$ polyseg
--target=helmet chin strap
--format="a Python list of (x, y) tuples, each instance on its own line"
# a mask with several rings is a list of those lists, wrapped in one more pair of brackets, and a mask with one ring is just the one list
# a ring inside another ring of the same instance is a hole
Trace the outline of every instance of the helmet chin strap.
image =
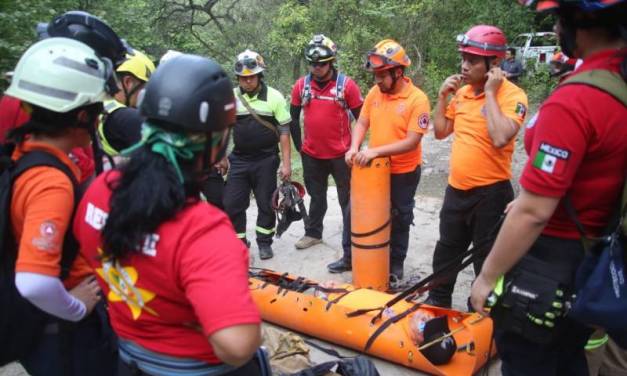
[(402, 73), (400, 76), (396, 76), (395, 71), (396, 73), (397, 68), (393, 68), (389, 70), (388, 71), (392, 79), (392, 84), (390, 90), (390, 91), (394, 91), (396, 88), (397, 82), (403, 77)]
[(129, 92), (124, 85), (122, 85), (125, 95), (125, 106), (130, 107), (130, 102), (131, 98), (136, 92), (140, 90), (143, 85), (143, 83), (137, 83)]

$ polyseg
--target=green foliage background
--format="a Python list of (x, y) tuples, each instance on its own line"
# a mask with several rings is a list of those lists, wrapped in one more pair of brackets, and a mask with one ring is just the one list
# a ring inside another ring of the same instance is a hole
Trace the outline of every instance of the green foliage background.
[[(408, 74), (433, 100), (443, 79), (459, 70), (459, 58), (456, 50), (455, 37), (473, 25), (482, 23), (495, 25), (503, 29), (510, 39), (519, 33), (549, 29), (552, 22), (519, 5), (513, 0), (244, 0), (41, 0), (0, 0), (0, 73), (12, 70), (21, 54), (35, 39), (35, 26), (37, 22), (48, 22), (56, 15), (68, 10), (76, 9), (88, 11), (102, 18), (135, 47), (146, 52), (156, 60), (168, 49), (209, 56), (219, 61), (230, 72), (236, 54), (247, 48), (254, 49), (263, 55), (268, 66), (266, 81), (288, 95), (295, 78), (307, 72), (301, 51), (314, 33), (323, 33), (335, 41), (339, 48), (338, 67), (357, 81), (365, 95), (372, 83), (371, 77), (362, 67), (365, 53), (378, 41), (385, 38), (395, 38), (405, 47), (413, 62)], [(540, 101), (554, 83), (541, 72), (541, 78), (527, 78), (523, 82), (532, 102)], [(1, 81), (0, 88), (6, 88), (7, 82)]]

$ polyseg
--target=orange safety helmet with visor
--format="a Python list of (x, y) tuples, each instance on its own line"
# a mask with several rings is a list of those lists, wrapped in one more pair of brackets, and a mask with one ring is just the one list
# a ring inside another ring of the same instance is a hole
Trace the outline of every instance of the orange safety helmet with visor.
[(410, 66), (411, 62), (404, 49), (399, 43), (391, 39), (386, 39), (377, 43), (373, 49), (367, 53), (365, 68), (369, 71), (381, 71), (396, 67), (406, 67)]

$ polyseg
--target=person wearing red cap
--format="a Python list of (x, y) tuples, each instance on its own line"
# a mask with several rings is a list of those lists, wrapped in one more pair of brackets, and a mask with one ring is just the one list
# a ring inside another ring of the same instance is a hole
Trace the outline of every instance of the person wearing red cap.
[[(510, 182), (512, 156), (516, 136), (527, 112), (527, 97), (524, 91), (509, 81), (499, 66), (506, 53), (506, 37), (498, 27), (485, 25), (473, 26), (467, 33), (458, 36), (457, 40), (462, 59), (461, 73), (448, 77), (441, 86), (435, 111), (434, 128), (436, 139), (442, 139), (454, 134), (450, 162), (449, 178), (440, 215), (440, 238), (435, 247), (433, 258), (433, 271), (437, 272), (455, 260), (472, 245), (477, 252), (485, 253), (494, 239), (494, 229), (508, 202), (513, 199), (513, 190)], [(444, 307), (451, 307), (456, 275), (451, 275), (441, 284), (430, 291), (428, 303)], [(479, 256), (474, 262), (475, 273), (479, 272), (484, 257)]]
[[(583, 59), (583, 64), (542, 103), (538, 113), (526, 124), (525, 145), (529, 158), (520, 178), (521, 192), (508, 211), (507, 216), (481, 271), (472, 286), (471, 302), (475, 310), (483, 311), (489, 294), (500, 295), (491, 311), (495, 324), (495, 340), (502, 362), (503, 375), (589, 375), (584, 348), (593, 329), (573, 318), (575, 310), (565, 310), (572, 304), (575, 308), (582, 301), (570, 298), (576, 289), (576, 281), (590, 278), (594, 283), (603, 284), (601, 275), (594, 277), (581, 266), (584, 259), (584, 240), (613, 239), (618, 255), (625, 255), (624, 230), (619, 227), (619, 218), (612, 219), (619, 208), (627, 174), (627, 53), (627, 1), (623, 0), (538, 1), (537, 10), (552, 10), (557, 16), (556, 30), (562, 50), (569, 57)], [(612, 295), (625, 290), (625, 276), (623, 268), (614, 268), (612, 276), (607, 270), (605, 278), (611, 280)], [(600, 326), (612, 337), (615, 329), (623, 335), (613, 337), (626, 348), (625, 326), (617, 322)], [(624, 299), (624, 295), (608, 301), (601, 293), (595, 296), (605, 312)], [(531, 314), (529, 309), (548, 299), (550, 309)], [(499, 291), (497, 282), (504, 276), (503, 291)], [(533, 269), (524, 268), (531, 263), (537, 266)], [(515, 303), (506, 306), (505, 299)], [(520, 288), (523, 279), (526, 283), (524, 289)], [(599, 82), (598, 77), (608, 77)]]

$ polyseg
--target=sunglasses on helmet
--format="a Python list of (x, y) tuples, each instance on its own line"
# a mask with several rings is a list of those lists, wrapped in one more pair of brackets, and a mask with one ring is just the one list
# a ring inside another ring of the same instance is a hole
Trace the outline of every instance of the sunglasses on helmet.
[(245, 67), (246, 69), (252, 70), (256, 69), (259, 65), (256, 59), (248, 58), (236, 62), (235, 67), (235, 72), (238, 73), (242, 73)]
[(307, 48), (306, 52), (306, 56), (315, 61), (319, 59), (325, 59), (331, 57), (332, 57), (332, 52), (327, 48), (323, 46), (322, 46), (314, 45), (316, 46), (311, 46)]
[(479, 48), (485, 51), (506, 51), (508, 46), (497, 45), (486, 43), (478, 42), (470, 39), (467, 35), (463, 34), (457, 34), (456, 40), (459, 46), (465, 47), (467, 46)]
[(395, 66), (399, 64), (384, 56), (380, 55), (373, 51), (368, 53), (366, 61), (365, 68), (370, 70), (374, 69), (378, 69), (387, 66)]

